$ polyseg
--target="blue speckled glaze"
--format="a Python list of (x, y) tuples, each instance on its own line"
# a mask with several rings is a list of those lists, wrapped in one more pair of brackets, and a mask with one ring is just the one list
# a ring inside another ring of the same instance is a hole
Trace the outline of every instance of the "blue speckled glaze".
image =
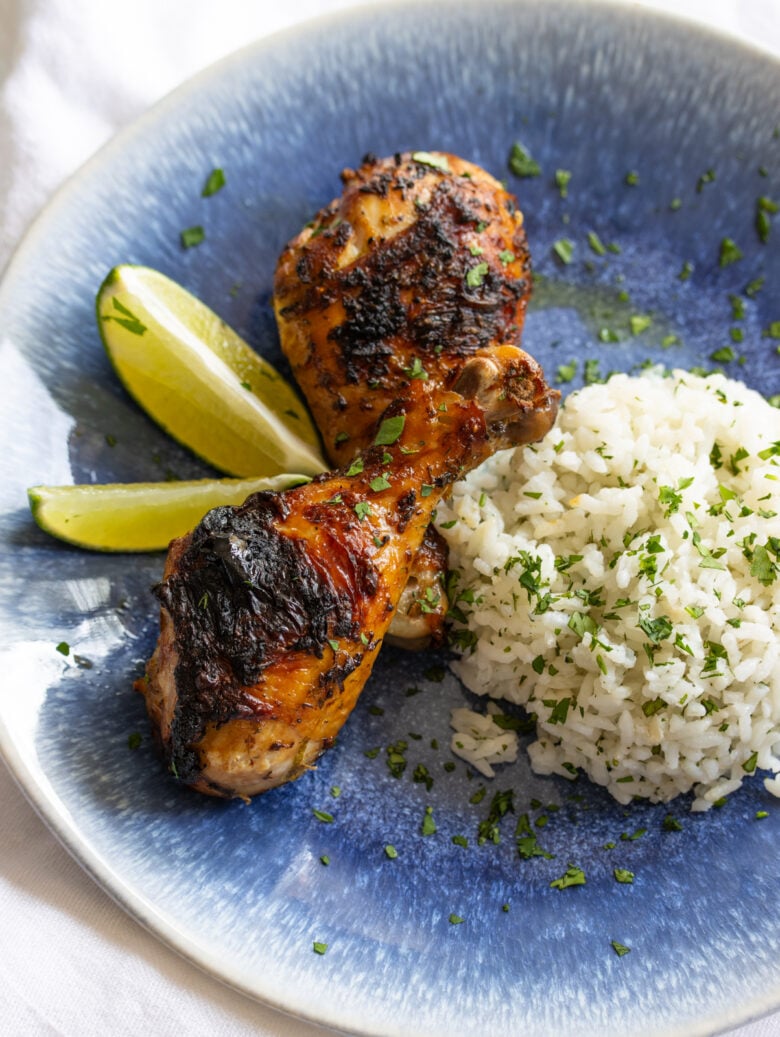
[[(143, 702), (131, 689), (157, 637), (151, 586), (161, 575), (162, 556), (94, 556), (50, 541), (31, 522), (24, 493), (29, 484), (148, 479), (202, 474), (202, 466), (153, 427), (119, 388), (100, 346), (93, 313), (95, 291), (109, 268), (120, 262), (148, 263), (184, 283), (276, 363), (280, 356), (268, 297), (279, 248), (340, 188), (338, 173), (363, 155), (415, 148), (451, 150), (508, 179), (526, 214), (538, 283), (524, 341), (551, 374), (573, 359), (598, 359), (602, 373), (652, 360), (710, 366), (709, 354), (730, 342), (731, 295), (762, 275), (766, 286), (745, 308), (743, 354), (726, 369), (768, 394), (780, 393), (780, 362), (763, 329), (779, 318), (780, 224), (762, 245), (753, 226), (758, 195), (780, 199), (780, 67), (766, 56), (686, 25), (636, 10), (570, 2), (500, 3), (490, 1), (361, 10), (283, 35), (241, 52), (181, 89), (103, 151), (56, 198), (18, 251), (0, 291), (0, 378), (4, 387), (0, 437), (0, 746), (22, 787), (65, 844), (133, 915), (204, 968), (258, 999), (346, 1032), (419, 1035), (704, 1034), (780, 1006), (780, 808), (755, 777), (720, 810), (691, 816), (684, 801), (671, 807), (683, 830), (666, 831), (667, 806), (622, 808), (587, 783), (535, 777), (524, 758), (499, 773), (481, 804), (470, 801), (484, 783), (460, 762), (448, 773), (448, 710), (468, 697), (451, 676), (439, 683), (425, 676), (446, 658), (386, 651), (339, 743), (307, 778), (248, 804), (213, 802), (178, 788), (163, 773), (146, 734), (134, 752), (127, 736), (146, 729)], [(500, 824), (500, 841), (477, 846), (477, 828), (498, 790), (514, 790), (514, 810)], [(535, 829), (550, 858), (519, 859), (513, 832), (522, 814), (549, 822)], [(520, 139), (541, 163), (542, 176), (520, 182), (506, 169), (507, 152)], [(572, 862), (586, 871), (587, 885), (558, 891), (549, 885)], [(395, 779), (386, 767), (386, 747), (406, 740), (407, 772)], [(201, 198), (202, 183), (214, 165), (224, 168), (228, 185), (211, 199)], [(178, 233), (194, 223), (205, 226), (205, 244), (184, 251)], [(718, 261), (721, 239), (733, 238), (745, 257), (723, 268)], [(576, 244), (570, 265), (555, 260), (551, 245), (564, 235)], [(640, 337), (628, 335), (628, 317), (649, 313), (654, 323)], [(586, 244), (589, 231), (621, 251), (599, 255)], [(572, 171), (566, 199), (553, 182), (556, 168)], [(423, 837), (419, 827), (429, 805), (438, 831)], [(615, 866), (636, 873), (631, 885), (615, 882)], [(433, 785), (412, 778), (419, 763), (427, 766)], [(711, 167), (716, 177), (697, 191), (697, 180)], [(54, 649), (63, 639), (73, 647), (67, 659)], [(328, 943), (327, 955), (314, 955), (313, 941)], [(632, 948), (618, 958), (611, 940)]]

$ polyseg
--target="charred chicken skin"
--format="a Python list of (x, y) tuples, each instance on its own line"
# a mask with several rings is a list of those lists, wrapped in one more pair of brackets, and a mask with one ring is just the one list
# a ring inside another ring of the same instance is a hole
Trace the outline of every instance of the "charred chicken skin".
[(410, 380), (372, 433), (373, 445), (339, 470), (282, 493), (256, 493), (239, 507), (220, 507), (209, 513), (192, 533), (172, 543), (158, 594), (161, 606), (161, 633), (144, 679), (138, 683), (169, 768), (181, 781), (208, 795), (246, 798), (298, 777), (332, 744), (365, 684), (399, 602), (434, 508), (449, 485), (496, 450), (539, 438), (549, 428), (549, 390), (535, 361), (509, 344), (482, 351), (465, 364), (454, 386), (448, 390), (435, 381)]
[[(380, 160), (368, 155), (358, 170), (343, 172), (344, 190), (281, 252), (274, 285), (274, 303), (282, 347), (322, 434), (327, 454), (336, 465), (344, 465), (371, 440), (377, 419), (411, 380), (429, 380), (450, 389), (466, 358), (494, 343), (518, 344), (531, 287), (529, 255), (521, 213), (513, 196), (486, 171), (451, 154), (415, 152)], [(392, 626), (395, 641), (413, 647), (441, 639), (443, 614), (447, 610), (439, 579), (446, 567), (446, 546), (431, 527)], [(422, 612), (418, 601), (437, 597), (440, 605)]]

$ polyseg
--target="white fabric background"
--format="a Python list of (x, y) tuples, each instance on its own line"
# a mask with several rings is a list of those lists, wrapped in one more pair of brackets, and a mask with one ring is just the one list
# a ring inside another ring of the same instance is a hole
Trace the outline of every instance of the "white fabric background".
[[(0, 0), (0, 268), (4, 267), (19, 237), (59, 184), (112, 135), (191, 74), (255, 38), (325, 11), (350, 6), (350, 0), (136, 0), (121, 5), (108, 0)], [(314, 1037), (323, 1031), (253, 1003), (196, 970), (126, 916), (51, 836), (0, 763), (0, 1033), (9, 1037), (69, 1037), (206, 1034), (210, 1037)], [(706, 21), (780, 54), (780, 0), (648, 0), (648, 4)], [(780, 1037), (780, 1013), (733, 1031), (731, 1037)]]

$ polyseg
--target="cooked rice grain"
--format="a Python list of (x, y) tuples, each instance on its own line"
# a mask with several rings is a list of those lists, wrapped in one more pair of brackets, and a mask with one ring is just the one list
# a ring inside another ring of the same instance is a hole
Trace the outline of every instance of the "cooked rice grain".
[(451, 710), (451, 725), (454, 730), (451, 740), (451, 751), (467, 761), (478, 771), (486, 777), (494, 777), (493, 764), (514, 762), (517, 757), (519, 744), (516, 732), (501, 727), (494, 718), (500, 712), (495, 703), (489, 703), (486, 715), (464, 707)]
[[(780, 413), (746, 386), (717, 374), (703, 378), (679, 371), (668, 374), (655, 370), (638, 377), (618, 375), (568, 396), (555, 428), (540, 445), (500, 453), (455, 486), (451, 499), (439, 508), (437, 523), (448, 541), (456, 583), (451, 595), (461, 653), (453, 668), (470, 691), (518, 703), (537, 715), (537, 738), (528, 749), (534, 771), (571, 777), (580, 769), (624, 804), (638, 795), (656, 803), (693, 790), (693, 810), (704, 810), (737, 788), (753, 770), (780, 771), (780, 666), (778, 647), (780, 512)], [(779, 780), (766, 780), (768, 790), (779, 795)]]

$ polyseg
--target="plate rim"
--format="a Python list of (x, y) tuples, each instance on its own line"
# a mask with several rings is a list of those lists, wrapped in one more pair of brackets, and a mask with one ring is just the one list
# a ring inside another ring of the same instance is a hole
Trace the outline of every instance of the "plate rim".
[[(130, 887), (71, 819), (63, 802), (49, 785), (43, 769), (39, 777), (27, 763), (0, 716), (0, 755), (20, 792), (58, 842), (115, 903), (150, 934), (191, 965), (252, 1002), (261, 1004), (293, 1019), (367, 1037), (380, 1037), (392, 1031), (370, 1028), (368, 1019), (347, 1020), (347, 1013), (325, 1012), (316, 1016), (273, 996), (271, 991), (261, 994), (247, 983), (231, 980), (204, 943), (194, 951), (192, 942), (138, 890)], [(419, 12), (447, 9), (452, 16), (473, 6), (461, 0), (366, 0), (346, 7), (328, 11), (249, 42), (196, 71), (115, 132), (55, 189), (15, 243), (0, 274), (0, 314), (4, 311), (7, 295), (11, 293), (16, 269), (24, 265), (28, 252), (34, 252), (73, 195), (82, 189), (84, 181), (100, 174), (101, 169), (151, 128), (164, 122), (170, 112), (230, 69), (272, 51), (291, 40), (372, 16), (378, 11), (390, 12), (403, 8)], [(684, 30), (743, 53), (746, 60), (762, 60), (780, 76), (780, 54), (754, 40), (738, 36), (721, 27), (709, 25), (690, 14), (665, 9), (661, 10), (630, 0), (488, 0), (492, 8), (556, 8), (587, 10), (587, 17), (599, 20), (618, 11), (623, 16), (664, 26), (670, 31)], [(656, 1032), (671, 1037), (700, 1037), (748, 1024), (780, 1009), (780, 968), (775, 989), (723, 1017), (701, 1018), (695, 1030), (688, 1024)]]

